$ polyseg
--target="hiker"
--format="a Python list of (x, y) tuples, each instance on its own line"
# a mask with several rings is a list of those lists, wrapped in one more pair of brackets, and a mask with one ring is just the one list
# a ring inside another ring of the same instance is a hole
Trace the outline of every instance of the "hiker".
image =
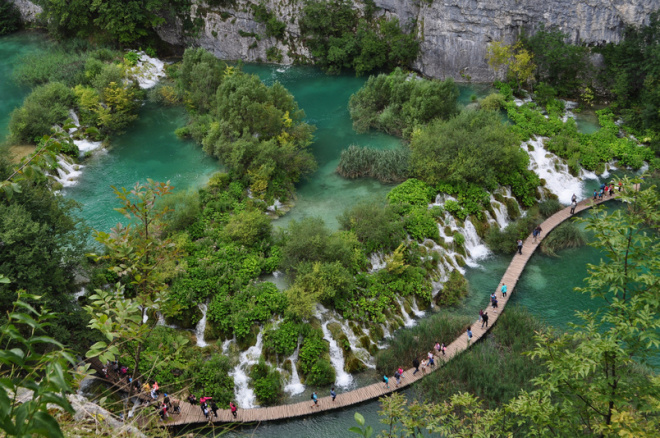
[(537, 241), (537, 239), (540, 235), (542, 231), (541, 227), (539, 226), (537, 226), (533, 231), (534, 243), (538, 242)]
[(386, 388), (390, 389), (389, 388), (389, 379), (385, 374), (383, 377), (383, 381), (385, 384)]
[(575, 199), (573, 202), (572, 200), (570, 213), (571, 215), (575, 214), (575, 210), (577, 206), (577, 202)]
[(318, 397), (316, 393), (317, 392), (313, 392), (311, 398), (313, 400), (313, 404), (310, 408), (319, 407), (318, 402)]
[(148, 382), (145, 382), (142, 386), (142, 388), (145, 393), (146, 394), (150, 394), (151, 390), (151, 388)]
[(431, 351), (430, 353), (429, 351), (428, 356), (428, 365), (430, 366), (434, 366), (435, 364), (434, 360), (434, 356)]
[(441, 351), (444, 357), (445, 355), (446, 357), (446, 350), (447, 348), (443, 342), (441, 346)]
[(492, 307), (494, 308), (498, 308), (498, 300), (495, 298), (492, 302)]
[(159, 395), (159, 386), (157, 382), (155, 381), (154, 380), (152, 387), (153, 390), (155, 391), (156, 395)]
[(424, 373), (426, 373), (426, 368), (428, 364), (428, 360), (422, 360), (421, 366), (423, 374)]
[(400, 385), (401, 381), (401, 375), (398, 370), (396, 372), (395, 370), (394, 376), (396, 380), (396, 387), (398, 387)]
[(206, 404), (207, 403), (200, 403), (200, 407), (206, 419), (207, 418), (208, 420), (208, 408)]
[(414, 358), (412, 362), (412, 364), (415, 369), (415, 371), (413, 373), (414, 376), (418, 371), (419, 373), (419, 368), (420, 364), (419, 360), (416, 358)]
[(503, 299), (507, 294), (507, 285), (504, 283), (502, 283), (501, 286), (501, 291)]
[(172, 398), (171, 401), (172, 401), (172, 405), (173, 413), (180, 414), (180, 402), (178, 399), (174, 398)]
[(488, 317), (487, 313), (484, 313), (483, 316), (482, 328), (484, 328), (484, 324), (486, 328), (487, 326), (488, 328)]
[(522, 255), (523, 241), (520, 239), (517, 240), (517, 246), (518, 252), (521, 256)]
[(435, 351), (438, 352), (439, 352), (440, 347), (440, 343), (438, 342), (436, 342), (434, 346)]
[(491, 303), (494, 303), (497, 299), (495, 292), (493, 292), (490, 297)]
[(468, 327), (467, 331), (468, 345), (469, 346), (473, 335), (471, 329), (471, 327)]
[(190, 394), (188, 397), (188, 402), (192, 405), (196, 405), (198, 401), (197, 400), (194, 394)]
[(598, 189), (594, 190), (593, 199), (594, 200), (596, 200), (598, 195), (598, 190), (596, 190)]
[(211, 401), (210, 407), (216, 419), (217, 418), (218, 418), (217, 412), (219, 408), (215, 402), (216, 401)]
[(232, 402), (229, 403), (231, 412), (234, 418), (237, 418), (237, 409), (236, 405)]
[(574, 194), (573, 193), (571, 200), (571, 202), (577, 202), (577, 196)]
[(333, 386), (330, 391), (330, 394), (332, 398), (332, 402), (336, 402), (335, 401), (337, 395), (335, 391), (335, 389)]
[(150, 395), (153, 400), (157, 400), (158, 398), (158, 396), (156, 392), (156, 389), (152, 387), (150, 394)]
[(164, 396), (163, 403), (164, 403), (169, 407), (171, 408), (172, 406), (171, 401), (167, 393), (165, 393)]
[[(483, 313), (484, 313), (482, 309), (480, 309), (479, 312), (479, 317), (478, 322), (481, 322), (483, 318)], [(491, 295), (491, 303), (493, 299), (493, 295)]]

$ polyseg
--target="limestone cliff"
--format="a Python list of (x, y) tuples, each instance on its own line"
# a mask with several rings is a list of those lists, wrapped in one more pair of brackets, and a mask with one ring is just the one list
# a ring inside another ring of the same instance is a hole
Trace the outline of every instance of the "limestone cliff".
[[(649, 14), (660, 7), (660, 0), (374, 0), (382, 14), (398, 17), (401, 23), (416, 23), (417, 36), (421, 43), (421, 52), (413, 67), (423, 74), (438, 78), (452, 77), (458, 80), (488, 81), (494, 78), (486, 63), (485, 58), (489, 42), (499, 40), (513, 42), (522, 31), (533, 32), (542, 25), (557, 27), (569, 35), (574, 42), (579, 41), (592, 45), (619, 41), (626, 24), (638, 25), (647, 22)], [(309, 53), (301, 41), (298, 21), (304, 4), (304, 0), (264, 0), (267, 8), (287, 27), (283, 38), (265, 37), (266, 25), (256, 22), (250, 4), (257, 4), (261, 0), (196, 0), (192, 10), (192, 15), (203, 19), (203, 27), (196, 38), (183, 38), (178, 23), (171, 21), (157, 30), (162, 39), (172, 44), (186, 46), (201, 46), (223, 59), (251, 61), (267, 61), (285, 64), (308, 61)], [(12, 0), (18, 5), (24, 17), (34, 13), (34, 6), (27, 0)], [(358, 8), (364, 6), (355, 0)]]

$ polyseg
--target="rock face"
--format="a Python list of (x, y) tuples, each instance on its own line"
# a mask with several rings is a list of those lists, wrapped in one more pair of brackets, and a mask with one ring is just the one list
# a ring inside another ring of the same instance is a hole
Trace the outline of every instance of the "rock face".
[(21, 18), (23, 21), (28, 23), (37, 21), (37, 15), (42, 12), (42, 7), (27, 0), (8, 0), (15, 4), (21, 15)]
[[(492, 41), (514, 42), (521, 32), (533, 33), (542, 25), (555, 26), (567, 34), (573, 42), (581, 41), (593, 45), (619, 41), (625, 26), (646, 23), (650, 13), (660, 8), (660, 0), (390, 0), (373, 0), (387, 17), (397, 17), (402, 25), (415, 24), (415, 31), (421, 43), (420, 54), (413, 67), (426, 76), (442, 78), (452, 77), (457, 80), (490, 81), (495, 77), (485, 61), (488, 44)], [(194, 0), (192, 15), (204, 19), (204, 24), (198, 36), (189, 39), (182, 36), (180, 23), (170, 21), (157, 30), (162, 39), (174, 45), (203, 47), (220, 58), (229, 60), (264, 61), (286, 64), (297, 62), (309, 62), (309, 52), (301, 40), (298, 19), (302, 16), (303, 0), (265, 0), (265, 7), (287, 26), (283, 38), (266, 37), (266, 25), (255, 20), (251, 5), (258, 4), (260, 0), (213, 0), (210, 5), (203, 0)], [(33, 21), (41, 8), (27, 0), (11, 0), (18, 6), (25, 21)], [(359, 0), (354, 0), (356, 8), (364, 8)]]

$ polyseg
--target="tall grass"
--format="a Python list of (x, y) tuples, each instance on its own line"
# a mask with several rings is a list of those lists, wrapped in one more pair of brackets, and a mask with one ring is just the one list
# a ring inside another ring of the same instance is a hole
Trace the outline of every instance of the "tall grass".
[(376, 357), (376, 366), (379, 371), (390, 375), (400, 366), (407, 368), (411, 366), (413, 358), (417, 358), (421, 361), (437, 342), (448, 344), (465, 331), (472, 319), (468, 317), (441, 313), (421, 321), (415, 327), (404, 329), (398, 332), (388, 348), (379, 351)]
[(487, 337), (473, 346), (466, 352), (454, 358), (439, 369), (418, 383), (416, 388), (423, 399), (435, 402), (441, 402), (458, 392), (470, 392), (483, 400), (489, 409), (505, 403), (519, 394), (521, 389), (530, 390), (533, 386), (531, 380), (543, 371), (543, 366), (538, 360), (534, 360), (524, 353), (533, 349), (535, 344), (533, 337), (534, 332), (544, 330), (544, 325), (523, 308), (516, 306), (507, 307), (506, 311), (499, 317), (495, 326)]
[(544, 254), (552, 256), (557, 256), (556, 252), (562, 249), (584, 246), (587, 241), (584, 231), (578, 227), (574, 222), (567, 222), (562, 224), (547, 235), (541, 244), (540, 249)]
[(353, 145), (342, 151), (337, 171), (341, 176), (351, 179), (366, 177), (372, 177), (384, 183), (401, 182), (408, 178), (409, 172), (409, 162), (410, 152), (406, 147), (390, 150), (378, 150), (366, 147), (361, 147)]

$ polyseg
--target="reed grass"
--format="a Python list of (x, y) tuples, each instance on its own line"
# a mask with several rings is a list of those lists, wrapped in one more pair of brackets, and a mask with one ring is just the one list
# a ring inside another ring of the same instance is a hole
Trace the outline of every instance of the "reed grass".
[(557, 256), (557, 251), (567, 248), (573, 248), (583, 246), (587, 243), (587, 240), (584, 231), (578, 227), (574, 222), (565, 222), (553, 230), (541, 243), (540, 248), (543, 253), (550, 256)]
[(361, 147), (353, 145), (342, 151), (337, 171), (342, 177), (353, 179), (367, 177), (372, 177), (384, 183), (391, 183), (404, 181), (408, 178), (409, 172), (409, 163), (410, 151), (405, 147), (389, 150), (379, 150), (366, 147)]

